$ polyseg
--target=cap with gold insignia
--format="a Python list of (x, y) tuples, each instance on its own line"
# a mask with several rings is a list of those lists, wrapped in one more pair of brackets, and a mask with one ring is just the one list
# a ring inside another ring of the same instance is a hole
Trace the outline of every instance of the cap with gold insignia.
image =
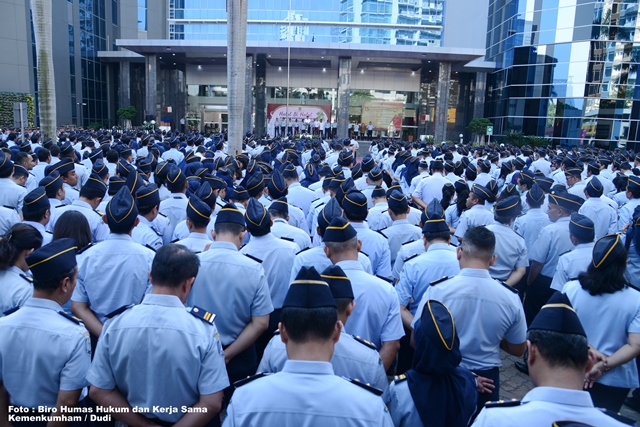
[(322, 278), (314, 267), (302, 267), (295, 279), (291, 284), (285, 298), (282, 308), (306, 308), (310, 309), (317, 308), (332, 307), (336, 308), (336, 303), (334, 298), (331, 293), (329, 286)]
[(216, 224), (221, 223), (235, 223), (240, 225), (245, 226), (245, 221), (243, 213), (232, 204), (228, 203), (219, 211), (216, 217)]
[(36, 283), (40, 281), (48, 281), (55, 277), (59, 276), (72, 270), (77, 264), (75, 255), (77, 248), (75, 239), (69, 238), (62, 238), (51, 241), (52, 242), (37, 249), (27, 256), (26, 261)]
[(356, 231), (351, 225), (346, 218), (342, 217), (337, 217), (332, 219), (329, 225), (326, 229), (324, 233), (323, 240), (325, 242), (345, 242), (351, 239), (357, 235)]
[(106, 210), (106, 217), (109, 225), (121, 228), (132, 226), (136, 219), (138, 214), (138, 210), (134, 199), (128, 187), (123, 186), (109, 202), (108, 202)]
[(586, 337), (586, 334), (578, 316), (566, 295), (559, 292), (556, 292), (541, 309), (530, 325), (529, 330), (543, 330), (561, 333), (581, 335)]
[(354, 299), (354, 294), (350, 280), (346, 275), (341, 267), (336, 265), (332, 265), (328, 267), (321, 273), (321, 277), (329, 286), (331, 293), (335, 299)]

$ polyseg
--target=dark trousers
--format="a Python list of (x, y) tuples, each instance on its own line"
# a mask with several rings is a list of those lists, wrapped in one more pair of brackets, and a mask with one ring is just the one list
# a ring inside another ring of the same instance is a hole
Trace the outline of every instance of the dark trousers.
[(227, 403), (230, 401), (235, 389), (233, 383), (241, 379), (254, 375), (256, 371), (258, 363), (257, 360), (255, 343), (232, 359), (226, 366), (229, 379), (231, 385), (224, 390), (224, 396)]
[(367, 139), (370, 141), (372, 141), (372, 132), (374, 131), (370, 130), (367, 130)]
[(616, 413), (619, 412), (629, 392), (630, 388), (623, 388), (604, 385), (596, 382), (591, 389), (588, 390), (593, 401), (595, 407), (607, 409)]
[(488, 370), (473, 370), (472, 372), (479, 376), (491, 379), (495, 387), (491, 393), (478, 393), (477, 407), (474, 417), (483, 409), (486, 402), (495, 401), (499, 400), (500, 392), (500, 379), (499, 370), (498, 366)]
[(257, 339), (255, 344), (256, 348), (256, 352), (258, 364), (261, 360), (265, 349), (271, 339), (272, 339), (280, 321), (282, 309), (275, 309), (270, 315), (269, 320), (269, 324), (267, 328), (263, 334)]
[(543, 306), (555, 292), (555, 290), (550, 288), (552, 278), (540, 274), (532, 284), (527, 287), (524, 300), (524, 308), (527, 324), (530, 325), (533, 320)]
[(396, 375), (404, 374), (407, 371), (412, 368), (412, 364), (415, 351), (410, 344), (411, 333), (411, 329), (407, 329), (406, 327), (404, 328), (405, 334), (400, 340), (400, 349), (398, 353)]

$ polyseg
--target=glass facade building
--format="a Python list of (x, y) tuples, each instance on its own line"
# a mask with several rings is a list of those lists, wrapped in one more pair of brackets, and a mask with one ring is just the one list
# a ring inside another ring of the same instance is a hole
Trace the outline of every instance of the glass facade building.
[(543, 136), (563, 145), (593, 144), (604, 147), (621, 146), (638, 141), (638, 126), (640, 118), (640, 89), (637, 78), (638, 66), (640, 59), (640, 29), (638, 25), (638, 0), (490, 0), (487, 42), (487, 60), (496, 62), (496, 69), (488, 79), (487, 115), (494, 123), (494, 133), (502, 135), (514, 130), (529, 135)]

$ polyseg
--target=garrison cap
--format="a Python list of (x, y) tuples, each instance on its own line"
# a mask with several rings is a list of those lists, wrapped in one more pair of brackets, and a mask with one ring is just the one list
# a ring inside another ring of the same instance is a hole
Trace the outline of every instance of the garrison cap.
[(284, 178), (295, 178), (298, 176), (296, 167), (291, 163), (285, 163), (282, 168), (281, 171)]
[(174, 165), (170, 165), (167, 175), (167, 182), (174, 186), (181, 187), (186, 181), (186, 176), (178, 166)]
[(406, 211), (409, 207), (407, 198), (401, 191), (394, 189), (388, 197), (388, 204), (389, 208), (398, 211)]
[(13, 176), (23, 176), (28, 177), (29, 173), (25, 167), (18, 163), (16, 164), (14, 164)]
[(356, 231), (351, 225), (346, 218), (342, 217), (337, 217), (332, 219), (329, 225), (326, 229), (324, 233), (323, 240), (325, 242), (345, 242), (351, 239), (357, 235)]
[(495, 206), (495, 210), (496, 214), (506, 217), (514, 217), (520, 214), (522, 209), (521, 204), (521, 198), (518, 196), (511, 196), (497, 202)]
[(264, 181), (264, 176), (261, 170), (257, 170), (246, 180), (247, 191), (250, 197), (254, 197), (262, 192), (265, 186)]
[(125, 184), (130, 190), (131, 194), (134, 195), (140, 187), (144, 186), (144, 180), (137, 170), (133, 170), (127, 177)]
[(44, 186), (40, 186), (28, 193), (24, 198), (23, 209), (23, 213), (26, 214), (32, 212), (37, 212), (41, 210), (49, 208), (50, 204), (49, 200), (46, 195), (46, 191)]
[[(45, 175), (50, 175), (53, 171), (57, 171), (61, 176), (68, 172), (74, 170), (73, 160), (69, 158), (64, 158), (55, 164), (51, 164), (45, 167)], [(0, 163), (2, 163), (1, 159)], [(0, 170), (2, 169), (0, 166)]]
[(247, 200), (250, 198), (248, 193), (246, 189), (242, 186), (238, 186), (234, 188), (229, 196), (229, 199), (240, 200)]
[(368, 201), (365, 195), (360, 191), (353, 187), (348, 190), (348, 191), (345, 195), (342, 204), (343, 209), (347, 212), (355, 214), (362, 214), (366, 215), (368, 211)]
[(324, 270), (321, 274), (321, 278), (328, 284), (334, 299), (354, 299), (354, 295), (350, 280), (343, 271), (342, 268), (336, 265), (331, 265)]
[(378, 181), (382, 179), (382, 175), (383, 173), (381, 167), (377, 165), (370, 171), (369, 172), (367, 176), (368, 176), (369, 180), (374, 181)]
[(212, 212), (211, 207), (204, 202), (198, 197), (195, 195), (193, 195), (189, 198), (186, 210), (186, 214), (187, 218), (200, 223), (204, 222), (208, 223)]
[(107, 204), (106, 213), (107, 221), (109, 225), (123, 227), (132, 226), (137, 218), (138, 210), (134, 199), (128, 187), (123, 186), (113, 197)]
[(587, 194), (591, 197), (597, 198), (602, 196), (604, 190), (601, 182), (596, 175), (592, 177), (587, 184), (585, 190)]
[(160, 197), (158, 187), (156, 184), (148, 184), (148, 185), (140, 187), (135, 193), (137, 203), (138, 207), (142, 208), (155, 206), (160, 204)]
[(277, 168), (272, 172), (271, 178), (267, 184), (268, 190), (271, 197), (275, 198), (279, 198), (285, 195), (287, 191), (287, 186), (282, 174)]
[(326, 204), (322, 210), (318, 215), (318, 225), (321, 229), (325, 229), (329, 226), (333, 219), (343, 216), (343, 212), (338, 202), (335, 198), (331, 198)]
[(425, 210), (424, 214), (425, 218), (422, 230), (423, 233), (435, 233), (440, 232), (449, 231), (449, 228), (445, 220), (444, 216), (444, 212), (441, 204), (438, 200), (434, 198), (428, 205)]
[(13, 170), (13, 166), (14, 166), (13, 162), (7, 157), (3, 151), (0, 151), (0, 174), (5, 173), (10, 170)]
[(75, 255), (77, 248), (75, 239), (69, 238), (62, 238), (54, 240), (48, 244), (34, 250), (31, 254), (27, 255), (26, 260), (28, 267), (36, 281), (45, 281), (69, 271), (74, 268), (77, 264)]
[(225, 181), (218, 177), (208, 174), (206, 175), (205, 176), (205, 182), (210, 184), (208, 185), (210, 185), (212, 189), (226, 189), (227, 185)]
[(384, 190), (381, 186), (376, 186), (373, 190), (371, 194), (371, 197), (374, 198), (381, 198), (386, 196), (386, 192)]
[(541, 309), (530, 325), (529, 330), (542, 330), (568, 334), (573, 334), (587, 337), (584, 329), (580, 321), (567, 296), (557, 291)]
[(94, 173), (92, 173), (87, 181), (84, 185), (83, 187), (92, 188), (101, 191), (102, 196), (103, 198), (107, 191), (107, 186), (106, 184), (100, 176)]
[(71, 154), (75, 151), (71, 143), (69, 142), (67, 142), (61, 145), (60, 148), (60, 154), (64, 156), (70, 155)]
[(549, 193), (551, 192), (551, 189), (554, 184), (554, 180), (552, 178), (544, 177), (536, 177), (535, 181), (544, 192)]
[(482, 201), (486, 201), (488, 199), (492, 197), (492, 193), (485, 187), (478, 184), (474, 184), (471, 190), (472, 193), (479, 197)]
[(611, 234), (603, 237), (596, 241), (593, 250), (592, 264), (596, 269), (607, 268), (619, 255), (625, 251), (624, 244), (621, 239), (620, 234)]
[(109, 178), (109, 183), (108, 185), (109, 189), (108, 191), (110, 195), (116, 194), (124, 185), (125, 187), (126, 179), (123, 178), (118, 176), (113, 176)]
[(97, 174), (102, 179), (106, 178), (106, 177), (109, 173), (109, 171), (105, 164), (101, 160), (97, 160), (93, 165), (91, 172)]
[(205, 181), (196, 192), (195, 195), (199, 198), (212, 209), (214, 209), (216, 202), (216, 197), (210, 184)]
[(314, 267), (302, 267), (295, 279), (291, 284), (285, 297), (282, 308), (304, 308), (311, 309), (316, 308), (337, 307), (329, 286), (316, 270)]
[(246, 220), (246, 225), (249, 231), (252, 232), (263, 230), (270, 227), (270, 217), (266, 209), (262, 203), (258, 201), (254, 198), (250, 198), (247, 209), (245, 214)]
[(595, 237), (595, 233), (594, 224), (592, 220), (585, 216), (581, 214), (575, 212), (571, 214), (569, 227), (570, 233), (574, 235), (582, 241), (587, 242), (592, 242)]
[(568, 193), (552, 192), (548, 197), (549, 204), (554, 204), (564, 208), (572, 212), (578, 210), (582, 205), (582, 199), (578, 197)]
[(628, 186), (629, 188), (637, 191), (638, 190), (640, 190), (640, 177), (633, 175), (632, 175), (628, 177)]
[(542, 203), (544, 199), (544, 193), (541, 187), (537, 181), (533, 185), (528, 191), (526, 197), (527, 201), (536, 203)]
[(283, 197), (273, 200), (272, 204), (269, 206), (269, 210), (275, 210), (283, 213), (287, 215), (289, 214), (289, 210), (288, 205), (287, 198), (283, 196)]
[(218, 212), (215, 223), (235, 223), (240, 225), (245, 226), (245, 219), (243, 213), (231, 203), (228, 203)]

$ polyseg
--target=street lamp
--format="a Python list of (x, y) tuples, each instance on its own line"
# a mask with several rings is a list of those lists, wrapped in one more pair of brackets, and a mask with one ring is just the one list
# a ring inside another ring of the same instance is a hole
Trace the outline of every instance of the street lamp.
[(155, 131), (155, 126), (156, 122), (155, 120), (151, 120), (152, 128), (153, 131)]
[(82, 127), (82, 107), (87, 105), (86, 103), (82, 102), (77, 102), (76, 104), (78, 107), (78, 112), (79, 112), (77, 121), (78, 125), (78, 127)]
[(464, 136), (463, 134), (459, 134), (460, 143), (462, 146), (463, 142), (463, 136)]

